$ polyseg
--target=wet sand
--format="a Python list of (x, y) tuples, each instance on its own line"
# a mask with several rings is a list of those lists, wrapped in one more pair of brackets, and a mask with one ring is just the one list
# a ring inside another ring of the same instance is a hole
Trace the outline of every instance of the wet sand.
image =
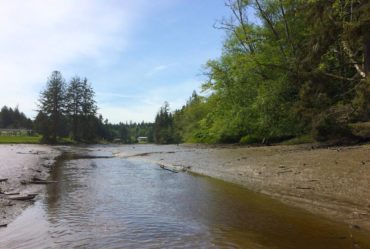
[[(36, 177), (40, 179), (46, 179), (49, 175), (50, 168), (52, 167), (55, 158), (59, 155), (59, 151), (49, 146), (39, 145), (0, 145), (0, 179), (5, 180), (0, 182), (0, 226), (8, 224), (28, 206), (34, 202), (31, 200), (26, 201), (10, 200), (10, 196), (3, 193), (21, 193), (18, 195), (39, 194), (44, 187), (44, 185), (38, 184), (22, 184), (22, 181), (30, 181), (31, 178)], [(36, 199), (41, 197), (36, 196)]]
[(335, 220), (343, 222), (354, 228), (370, 231), (370, 144), (357, 146), (321, 148), (315, 149), (308, 145), (286, 146), (245, 147), (237, 146), (173, 145), (165, 145), (161, 146), (149, 145), (118, 146), (113, 149), (116, 156), (127, 158), (150, 161), (175, 170), (183, 170), (212, 177), (239, 184), (257, 192), (262, 193), (286, 203)]

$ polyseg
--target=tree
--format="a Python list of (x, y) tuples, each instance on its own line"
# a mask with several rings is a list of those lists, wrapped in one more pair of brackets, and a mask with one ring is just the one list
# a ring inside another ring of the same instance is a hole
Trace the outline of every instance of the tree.
[[(207, 61), (205, 74), (209, 78), (203, 85), (203, 90), (208, 92), (208, 96), (200, 101), (190, 101), (180, 110), (174, 112), (174, 128), (184, 142), (250, 142), (268, 143), (310, 133), (321, 139), (331, 139), (337, 137), (349, 136), (348, 128), (351, 122), (366, 121), (370, 119), (370, 80), (369, 76), (370, 62), (370, 35), (368, 31), (370, 26), (370, 2), (363, 0), (335, 0), (331, 1), (317, 0), (303, 1), (281, 0), (272, 1), (264, 0), (225, 0), (226, 5), (230, 10), (230, 18), (224, 18), (215, 27), (226, 31), (227, 37), (220, 58)], [(251, 22), (248, 14), (253, 10), (258, 22)]]
[(1, 110), (1, 117), (0, 122), (1, 128), (9, 128), (12, 123), (12, 108), (8, 108), (7, 106), (3, 106)]
[(164, 144), (173, 143), (175, 142), (173, 124), (173, 119), (172, 115), (169, 110), (169, 106), (168, 102), (165, 102), (163, 106), (162, 106), (157, 114), (155, 119), (154, 130), (154, 139), (155, 143), (160, 144)]
[(82, 95), (81, 102), (81, 126), (83, 127), (82, 134), (83, 139), (90, 141), (94, 140), (96, 136), (96, 125), (97, 117), (96, 119), (97, 109), (98, 109), (94, 97), (95, 97), (95, 93), (91, 85), (88, 81), (87, 78), (84, 78), (81, 84), (81, 97)]
[(80, 77), (76, 76), (71, 79), (71, 80), (68, 86), (66, 94), (66, 100), (67, 114), (70, 120), (71, 124), (72, 138), (77, 141), (80, 140), (80, 135), (79, 133), (80, 129), (79, 124), (79, 120), (82, 114), (83, 90), (83, 86)]
[(45, 118), (41, 119), (48, 124), (45, 125), (50, 128), (50, 133), (44, 133), (44, 139), (49, 140), (54, 143), (57, 141), (57, 137), (65, 134), (65, 129), (63, 121), (66, 110), (66, 93), (65, 95), (66, 84), (64, 79), (59, 71), (53, 71), (47, 82), (46, 89), (41, 92), (39, 102), (39, 111)]
[(20, 112), (18, 106), (13, 109), (6, 106), (4, 106), (0, 111), (0, 128), (17, 128), (15, 129), (26, 128), (31, 129), (33, 124), (32, 125), (32, 120), (26, 117), (26, 115), (22, 112)]

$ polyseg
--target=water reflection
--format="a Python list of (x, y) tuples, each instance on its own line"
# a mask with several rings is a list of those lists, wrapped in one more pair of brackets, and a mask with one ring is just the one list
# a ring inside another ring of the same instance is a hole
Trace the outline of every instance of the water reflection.
[[(5, 230), (0, 231), (0, 248), (182, 248), (347, 248), (351, 248), (353, 244), (347, 227), (327, 221), (294, 208), (290, 208), (257, 194), (248, 191), (235, 185), (207, 178), (182, 173), (176, 174), (161, 169), (157, 166), (142, 162), (119, 159), (79, 159), (75, 156), (67, 155), (53, 170), (51, 177), (59, 183), (47, 186), (46, 198), (27, 210)], [(359, 233), (354, 235), (363, 248), (369, 248), (370, 239)]]

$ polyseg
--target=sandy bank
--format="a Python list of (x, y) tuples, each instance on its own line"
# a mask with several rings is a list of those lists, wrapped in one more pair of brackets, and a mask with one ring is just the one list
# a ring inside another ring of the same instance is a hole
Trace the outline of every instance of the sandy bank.
[[(19, 201), (9, 200), (9, 196), (2, 193), (20, 193), (20, 195), (33, 194), (39, 194), (43, 188), (43, 185), (29, 184), (21, 184), (22, 181), (28, 181), (33, 177), (44, 179), (48, 177), (50, 168), (54, 162), (54, 158), (59, 155), (58, 151), (49, 146), (39, 145), (0, 145), (0, 179), (5, 180), (0, 182), (0, 209), (0, 225), (8, 224), (13, 219), (26, 207), (32, 203), (32, 201)], [(34, 199), (40, 198), (39, 196)]]
[(370, 145), (366, 145), (346, 147), (313, 149), (309, 146), (277, 146), (255, 147), (224, 146), (184, 145), (177, 146), (173, 145), (156, 146), (152, 145), (119, 146), (115, 150), (115, 154), (120, 157), (147, 160), (179, 169), (186, 168), (195, 173), (206, 175), (239, 184), (251, 189), (268, 195), (284, 202), (339, 221), (343, 221), (355, 227), (370, 230)]

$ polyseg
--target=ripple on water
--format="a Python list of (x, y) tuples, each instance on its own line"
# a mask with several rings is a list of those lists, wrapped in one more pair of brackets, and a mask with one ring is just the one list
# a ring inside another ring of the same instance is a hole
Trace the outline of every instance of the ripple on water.
[[(52, 179), (59, 182), (48, 186), (44, 200), (39, 200), (5, 229), (0, 232), (0, 248), (12, 249), (59, 248), (220, 248), (346, 248), (352, 244), (347, 229), (296, 209), (290, 208), (232, 184), (206, 178), (183, 174), (176, 174), (160, 169), (155, 165), (119, 159), (79, 159), (67, 161), (52, 170)], [(363, 243), (369, 245), (369, 239)]]

